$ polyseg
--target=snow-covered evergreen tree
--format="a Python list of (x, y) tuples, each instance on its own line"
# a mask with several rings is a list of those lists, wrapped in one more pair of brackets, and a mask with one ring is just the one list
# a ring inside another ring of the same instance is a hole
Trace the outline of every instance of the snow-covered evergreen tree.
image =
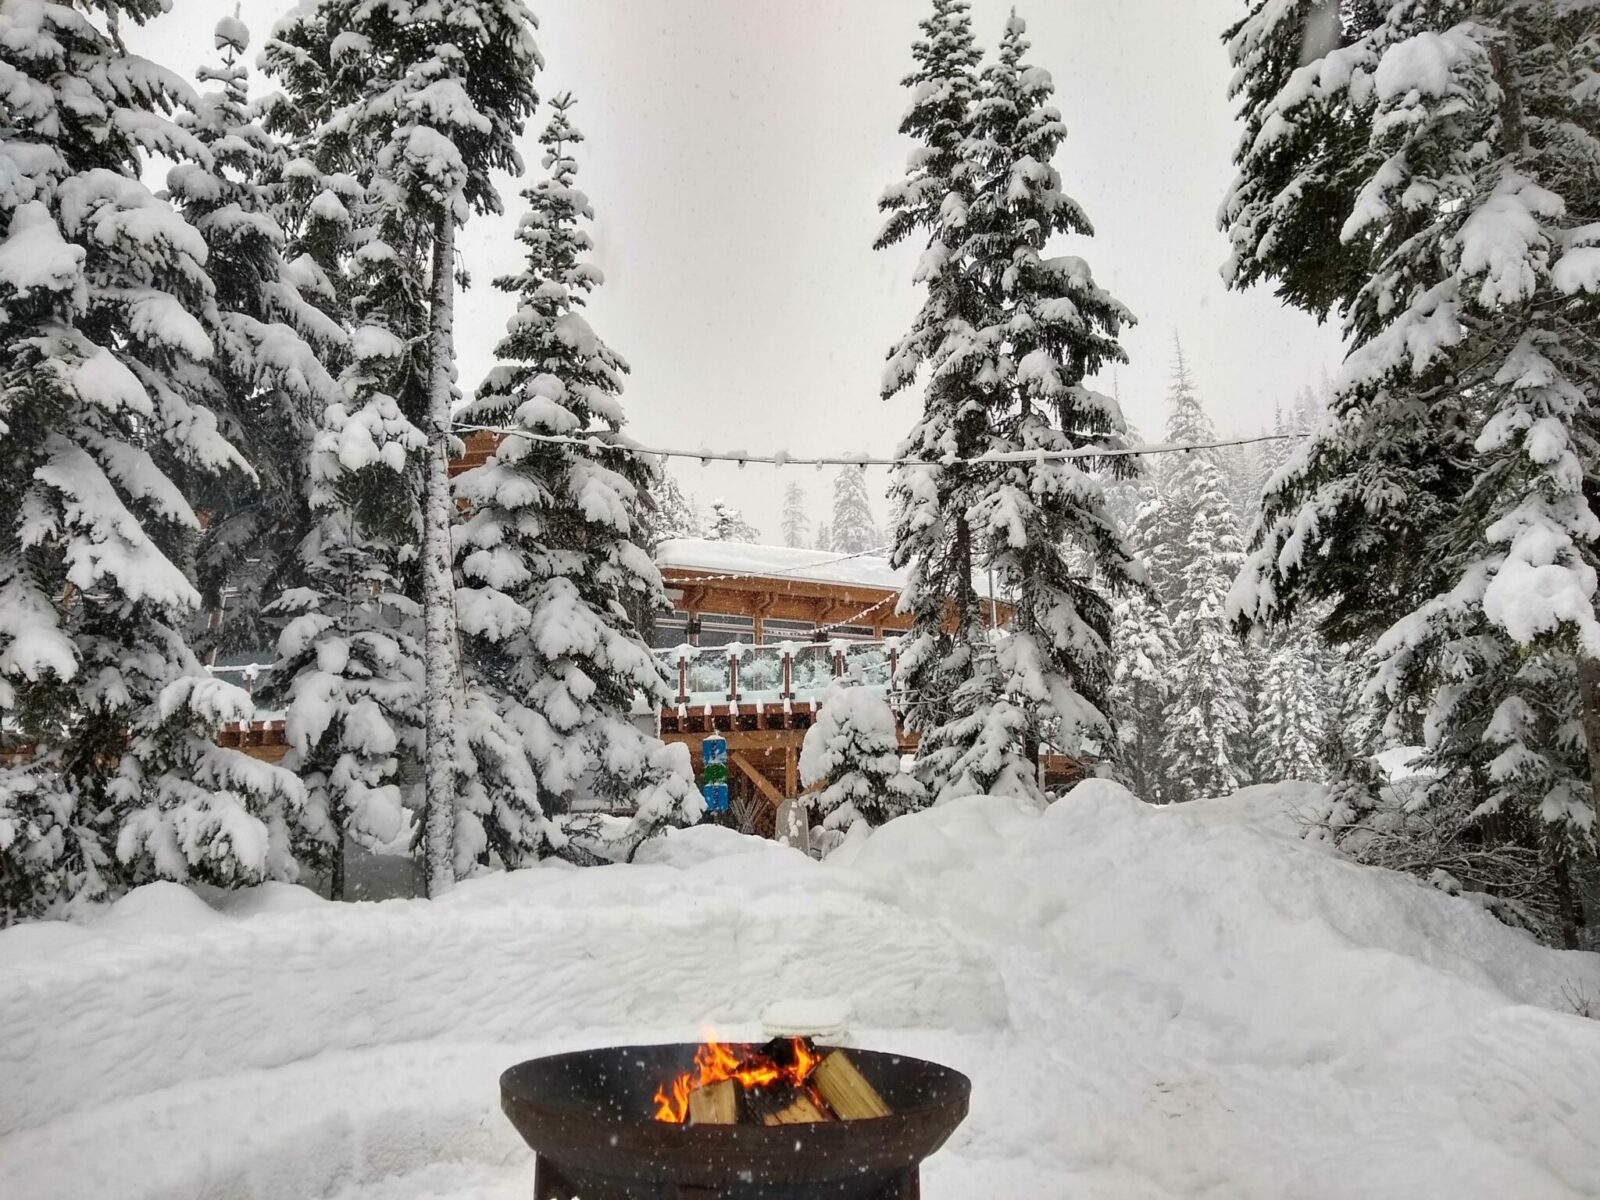
[(1323, 667), (1324, 651), (1314, 630), (1302, 625), (1274, 638), (1265, 656), (1260, 692), (1260, 736), (1257, 740), (1257, 778), (1265, 783), (1283, 780), (1318, 780), (1324, 777), (1322, 757), (1328, 683)]
[[(1176, 651), (1164, 608), (1155, 594), (1146, 588), (1131, 588), (1117, 602), (1113, 611), (1113, 670), (1110, 700), (1118, 736), (1116, 758), (1133, 792), (1150, 803), (1165, 803), (1169, 792), (1165, 722), (1171, 687), (1171, 670)], [(1130, 547), (1142, 563), (1152, 537), (1160, 525), (1160, 498), (1148, 484), (1144, 485), (1145, 502), (1135, 516), (1128, 537)]]
[(653, 470), (649, 483), (651, 504), (646, 511), (647, 533), (646, 548), (652, 551), (662, 540), (701, 537), (704, 526), (704, 519), (692, 496), (683, 488), (668, 466), (664, 463)]
[[(1192, 489), (1180, 480), (1198, 455), (1215, 465), (1220, 461), (1215, 451), (1197, 451), (1193, 453), (1163, 455), (1154, 475), (1162, 501), (1157, 512), (1160, 524), (1149, 531), (1145, 551), (1151, 586), (1165, 605), (1169, 621), (1176, 620), (1183, 595), (1185, 571), (1190, 560), (1189, 543), (1196, 499)], [(1168, 445), (1195, 445), (1217, 441), (1215, 428), (1199, 396), (1180, 342), (1175, 335), (1165, 437)]]
[[(917, 323), (891, 356), (885, 391), (892, 394), (928, 366), (923, 418), (902, 448), (902, 455), (944, 462), (899, 472), (896, 479), (896, 560), (910, 567), (910, 582), (901, 604), (916, 621), (900, 658), (908, 724), (924, 733), (918, 768), (932, 792), (973, 786), (1036, 790), (1031, 763), (1043, 744), (1076, 751), (1086, 739), (1105, 746), (1111, 613), (1106, 591), (1134, 586), (1138, 573), (1107, 514), (1097, 469), (1115, 475), (1127, 464), (1020, 458), (1000, 464), (948, 461), (990, 453), (1069, 451), (1123, 432), (1115, 402), (1083, 386), (1087, 377), (1124, 357), (1115, 336), (1131, 315), (1097, 285), (1082, 258), (1044, 256), (1052, 235), (1092, 233), (1086, 215), (1064, 192), (1051, 160), (1065, 135), (1048, 73), (1027, 64), (1024, 22), (1012, 14), (996, 61), (975, 80), (965, 5), (939, 2), (915, 50), (920, 70), (906, 81), (919, 90), (902, 129), (922, 139), (905, 183), (889, 190), (882, 204), (894, 213), (879, 244), (924, 228), (930, 241), (918, 270), (928, 294)], [(972, 587), (974, 568), (990, 570), (1013, 606), (1010, 636), (990, 645)]]
[(201, 603), (189, 569), (201, 525), (178, 480), (233, 471), (248, 477), (249, 467), (217, 425), (217, 348), (224, 335), (202, 233), (139, 181), (146, 154), (212, 166), (208, 148), (163, 114), (197, 100), (175, 76), (126, 50), (101, 22), (148, 19), (163, 7), (152, 0), (104, 1), (93, 14), (63, 5), (18, 2), (0, 7), (0, 63), (10, 83), (0, 153), (0, 513), (0, 721), (28, 750), (0, 774), (0, 921), (158, 876), (233, 884), (292, 874), (285, 817), (302, 803), (300, 784), (287, 772), (214, 745), (217, 727), (252, 712), (245, 693), (206, 675), (183, 632)]
[[(255, 651), (271, 644), (261, 607), (283, 589), (283, 574), (306, 527), (307, 473), (312, 436), (324, 410), (340, 396), (323, 362), (341, 355), (347, 336), (314, 301), (321, 279), (284, 259), (287, 235), (277, 217), (280, 207), (273, 184), (282, 177), (286, 157), (282, 146), (256, 122), (248, 98), (248, 72), (242, 60), (250, 38), (241, 20), (226, 16), (216, 26), (215, 41), (223, 61), (199, 70), (201, 83), (211, 85), (191, 112), (179, 113), (177, 120), (209, 154), (208, 160), (178, 163), (168, 174), (169, 196), (206, 240), (219, 320), (214, 407), (222, 430), (252, 466), (253, 479), (233, 473), (215, 480), (204, 475), (182, 481), (187, 496), (209, 514), (197, 560), (202, 593), (216, 621), (208, 642)], [(308, 283), (314, 299), (301, 295), (301, 281)]]
[(951, 717), (931, 731), (919, 746), (916, 768), (919, 779), (925, 780), (935, 802), (976, 794), (1004, 795), (1039, 802), (1044, 798), (1029, 737), (1037, 737), (1035, 720), (1021, 701), (1028, 678), (1042, 674), (1042, 665), (1033, 657), (1034, 643), (994, 632), (986, 642), (974, 648), (971, 671), (953, 692)]
[[(630, 717), (637, 696), (656, 706), (670, 696), (666, 673), (628, 617), (634, 603), (658, 609), (666, 606), (660, 574), (639, 541), (639, 499), (650, 484), (650, 470), (620, 436), (625, 419), (619, 400), (627, 365), (591, 328), (582, 311), (603, 276), (588, 258), (592, 209), (576, 182), (575, 148), (584, 140), (570, 120), (572, 97), (560, 95), (541, 139), (548, 176), (522, 193), (529, 207), (516, 232), (527, 259), (523, 271), (494, 281), (518, 303), (496, 352), (498, 361), (466, 410), (468, 420), (510, 429), (486, 464), (461, 474), (455, 490), (469, 510), (460, 541), (463, 586), (457, 598), (466, 645), (469, 739), (478, 751), (493, 807), (483, 815), (491, 850), (513, 867), (563, 838), (547, 818), (568, 809), (583, 783), (613, 803), (637, 805), (637, 815), (626, 836), (635, 844), (664, 825), (692, 823), (703, 811), (685, 753), (640, 730)], [(585, 445), (535, 440), (540, 435), (583, 435)]]
[(752, 543), (760, 542), (760, 532), (746, 520), (740, 509), (721, 499), (716, 499), (712, 504), (704, 535), (708, 540)]
[(832, 551), (834, 548), (831, 525), (827, 522), (822, 522), (818, 527), (817, 534), (814, 544), (814, 548), (820, 551)]
[(1208, 455), (1199, 452), (1185, 456), (1170, 484), (1173, 501), (1191, 514), (1185, 545), (1181, 593), (1171, 625), (1174, 647), (1166, 724), (1166, 749), (1171, 799), (1178, 800), (1224, 795), (1238, 788), (1250, 772), (1244, 761), (1245, 709), (1239, 674), (1240, 648), (1231, 629), (1225, 606), (1229, 588), (1242, 560), (1234, 517), (1220, 471)]
[(1595, 613), (1600, 388), (1600, 240), (1594, 146), (1600, 135), (1600, 5), (1504, 4), (1470, 0), (1430, 5), (1393, 1), (1347, 7), (1322, 38), (1308, 37), (1304, 4), (1257, 3), (1228, 37), (1245, 126), (1222, 219), (1234, 247), (1228, 272), (1237, 287), (1271, 278), (1288, 299), (1318, 314), (1339, 309), (1351, 346), (1330, 412), (1310, 444), (1270, 486), (1262, 529), (1234, 600), (1244, 622), (1271, 623), (1312, 602), (1329, 606), (1325, 627), (1339, 640), (1375, 636), (1393, 738), (1418, 704), (1437, 783), (1430, 795), (1496, 836), (1539, 845), (1549, 866), (1566, 941), (1577, 937), (1569, 868), (1592, 850), (1600, 758), (1600, 626)]
[(483, 785), (471, 782), (472, 760), (457, 720), (461, 704), (450, 530), (455, 517), (447, 471), (454, 400), (455, 231), (474, 212), (500, 211), (491, 172), (522, 170), (514, 142), (536, 102), (532, 76), (542, 63), (533, 39), (534, 19), (520, 0), (458, 0), (444, 7), (430, 0), (321, 0), (298, 9), (277, 28), (268, 61), (282, 63), (292, 79), (301, 81), (318, 123), (316, 138), (366, 185), (356, 220), (358, 283), (354, 312), (368, 339), (396, 352), (366, 357), (358, 377), (347, 380), (357, 412), (394, 405), (426, 437), (426, 450), (416, 456), (419, 592), (424, 620), (425, 689), (424, 838), (430, 895), (444, 891), (486, 848), (481, 832)]
[(901, 771), (895, 717), (886, 699), (878, 691), (858, 686), (839, 686), (829, 692), (803, 742), (799, 760), (800, 778), (805, 787), (823, 786), (811, 799), (811, 806), (825, 828), (843, 830), (860, 820), (876, 827), (927, 802), (917, 779)]
[(979, 381), (990, 377), (993, 354), (970, 336), (992, 313), (963, 252), (965, 214), (973, 196), (974, 166), (967, 149), (973, 133), (972, 107), (980, 58), (964, 0), (933, 0), (933, 12), (918, 25), (923, 35), (911, 47), (915, 68), (902, 82), (914, 95), (899, 130), (916, 141), (903, 179), (885, 190), (878, 207), (889, 215), (874, 245), (879, 249), (914, 237), (926, 244), (916, 273), (927, 294), (912, 327), (890, 352), (881, 387), (886, 399), (914, 383), (922, 369), (928, 371), (921, 418), (897, 449), (897, 456), (919, 460), (955, 459), (944, 465), (897, 468), (890, 487), (895, 518), (891, 562), (908, 573), (898, 609), (913, 619), (901, 648), (896, 682), (905, 726), (925, 736), (951, 717), (954, 689), (971, 674), (974, 647), (987, 639), (974, 581), (975, 551), (967, 512), (980, 493), (977, 471), (963, 462), (983, 449), (985, 399)]
[[(1045, 247), (1052, 235), (1092, 235), (1088, 217), (1064, 191), (1052, 161), (1067, 131), (1050, 100), (1054, 88), (1049, 73), (1028, 63), (1024, 21), (1013, 12), (1006, 26), (996, 61), (983, 72), (972, 148), (977, 181), (967, 220), (966, 252), (995, 305), (977, 339), (998, 349), (1001, 389), (988, 397), (987, 453), (1070, 452), (1118, 438), (1126, 428), (1114, 400), (1085, 386), (1085, 379), (1127, 358), (1116, 338), (1132, 314), (1095, 282), (1088, 264), (1078, 256), (1049, 257)], [(1109, 743), (1111, 593), (1127, 592), (1143, 578), (1107, 511), (1100, 474), (1116, 477), (1134, 469), (1126, 458), (1053, 461), (1024, 457), (984, 470), (985, 483), (969, 514), (983, 561), (1014, 610), (997, 656), (1009, 701), (1028, 714), (1024, 740), (1030, 759), (1043, 743), (1070, 753)]]
[(408, 345), (385, 326), (355, 315), (374, 286), (372, 262), (385, 263), (383, 254), (355, 257), (369, 235), (357, 231), (370, 171), (348, 135), (330, 136), (336, 76), (348, 51), (328, 25), (339, 14), (308, 6), (275, 27), (262, 59), (285, 86), (266, 106), (266, 127), (285, 144), (287, 155), (274, 185), (278, 211), (289, 232), (289, 268), (302, 290), (330, 319), (353, 331), (345, 346), (328, 357), (340, 369), (338, 396), (320, 412), (307, 456), (305, 509), (310, 523), (285, 574), (286, 588), (266, 611), (281, 626), (267, 697), (285, 708), (289, 753), (283, 762), (306, 783), (308, 798), (300, 825), (302, 858), (327, 876), (333, 896), (343, 895), (345, 842), (370, 847), (391, 842), (406, 829), (405, 807), (414, 803), (423, 749), (421, 612), (408, 571), (416, 539), (416, 487), (410, 468), (426, 439), (402, 410), (396, 385)]
[(395, 841), (406, 829), (404, 775), (415, 773), (422, 752), (420, 610), (385, 566), (394, 556), (367, 536), (374, 525), (360, 516), (364, 503), (400, 489), (401, 476), (379, 461), (354, 470), (340, 463), (341, 432), (348, 415), (337, 404), (320, 430), (311, 461), (317, 477), (309, 497), (314, 524), (296, 551), (295, 584), (268, 611), (283, 622), (271, 695), (285, 706), (288, 753), (283, 763), (303, 780), (309, 797), (298, 824), (300, 857), (328, 877), (333, 897), (344, 895), (344, 849), (347, 840), (370, 849)]
[(806, 546), (811, 525), (804, 489), (796, 482), (790, 482), (785, 489), (781, 525), (781, 531), (785, 546), (797, 548)]
[(864, 466), (850, 465), (841, 468), (834, 480), (831, 531), (831, 549), (844, 554), (860, 554), (877, 548), (879, 533), (873, 517)]

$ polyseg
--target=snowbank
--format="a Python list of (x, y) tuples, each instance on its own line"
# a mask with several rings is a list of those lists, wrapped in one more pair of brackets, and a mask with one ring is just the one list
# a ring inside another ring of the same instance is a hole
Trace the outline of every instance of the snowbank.
[(973, 1075), (973, 1114), (926, 1172), (926, 1196), (939, 1198), (1432, 1197), (1550, 1200), (1600, 1195), (1600, 1023), (1571, 1015), (1563, 993), (1600, 996), (1600, 956), (1547, 951), (1468, 904), (1298, 841), (1283, 814), (1308, 798), (1290, 785), (1172, 809), (1150, 809), (1114, 785), (1092, 782), (1039, 816), (1000, 799), (967, 799), (894, 821), (818, 864), (784, 848), (708, 828), (670, 836), (635, 866), (539, 870), (465, 884), (444, 901), (335, 905), (280, 894), (202, 914), (164, 889), (138, 891), (95, 923), (0, 932), (0, 1195), (379, 1200), (526, 1196), (531, 1161), (496, 1109), (495, 1075), (520, 1056), (617, 1041), (756, 1035), (760, 1010), (783, 997), (832, 995), (849, 1004), (856, 1041), (941, 1059)]

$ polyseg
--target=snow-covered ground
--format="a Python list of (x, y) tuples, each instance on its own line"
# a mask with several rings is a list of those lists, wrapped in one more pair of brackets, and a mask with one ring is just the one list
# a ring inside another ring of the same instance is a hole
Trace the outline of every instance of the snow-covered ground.
[(580, 870), (553, 867), (470, 882), (442, 901), (335, 905), (281, 884), (234, 896), (224, 912), (169, 884), (139, 889), (88, 925), (24, 925), (0, 934), (0, 1196), (44, 1200), (101, 1196), (236, 1200), (523, 1198), (531, 1193), (531, 1157), (496, 1109), (498, 1071), (530, 1054), (614, 1042), (756, 1035), (760, 1008), (780, 997), (837, 996), (849, 1001), (855, 1041), (943, 1060), (974, 1078), (972, 1116), (924, 1172), (929, 1199), (1381, 1197), (1538, 1200), (1600, 1196), (1600, 1022), (1573, 1015), (1569, 995), (1600, 1001), (1600, 956), (1547, 951), (1465, 902), (1347, 862), (1297, 839), (1285, 811), (1312, 799), (1306, 788), (1255, 789), (1226, 799), (1157, 811), (1098, 781), (1038, 816), (998, 799), (965, 800), (897, 821), (817, 865), (796, 852), (717, 829), (691, 830), (646, 848), (640, 865)]

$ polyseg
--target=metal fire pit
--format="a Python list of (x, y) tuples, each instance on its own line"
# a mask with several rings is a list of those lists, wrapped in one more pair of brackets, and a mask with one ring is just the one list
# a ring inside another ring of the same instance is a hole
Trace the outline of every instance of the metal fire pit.
[(537, 1155), (533, 1200), (918, 1200), (920, 1163), (942, 1145), (967, 1114), (971, 1084), (965, 1075), (937, 1064), (905, 1056), (848, 1049), (849, 1058), (895, 1111), (884, 1118), (767, 1127), (755, 1125), (695, 1126), (655, 1121), (653, 1096), (661, 1082), (693, 1068), (696, 1046), (687, 1043), (609, 1048), (561, 1054), (523, 1062), (501, 1075), (502, 1109)]

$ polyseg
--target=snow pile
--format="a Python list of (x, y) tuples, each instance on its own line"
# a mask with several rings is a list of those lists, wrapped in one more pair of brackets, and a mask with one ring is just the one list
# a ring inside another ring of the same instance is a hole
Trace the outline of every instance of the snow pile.
[(757, 1036), (762, 1008), (784, 998), (828, 996), (849, 1007), (855, 1042), (940, 1059), (973, 1076), (973, 1113), (924, 1173), (929, 1198), (1432, 1197), (1550, 1200), (1600, 1195), (1600, 1024), (1571, 1014), (1563, 993), (1600, 997), (1600, 957), (1545, 950), (1467, 904), (1297, 840), (1284, 813), (1313, 799), (1303, 786), (1253, 790), (1219, 801), (1152, 810), (1115, 785), (1091, 781), (1039, 816), (992, 797), (951, 802), (851, 839), (825, 863), (711, 827), (670, 834), (645, 864), (578, 870), (556, 866), (465, 883), (443, 901), (331, 906), (280, 887), (208, 917), (167, 887), (139, 890), (89, 926), (25, 926), (0, 934), (0, 1195), (382, 1200), (526, 1196), (532, 1161), (497, 1110), (496, 1073), (524, 1055), (621, 1041)]

